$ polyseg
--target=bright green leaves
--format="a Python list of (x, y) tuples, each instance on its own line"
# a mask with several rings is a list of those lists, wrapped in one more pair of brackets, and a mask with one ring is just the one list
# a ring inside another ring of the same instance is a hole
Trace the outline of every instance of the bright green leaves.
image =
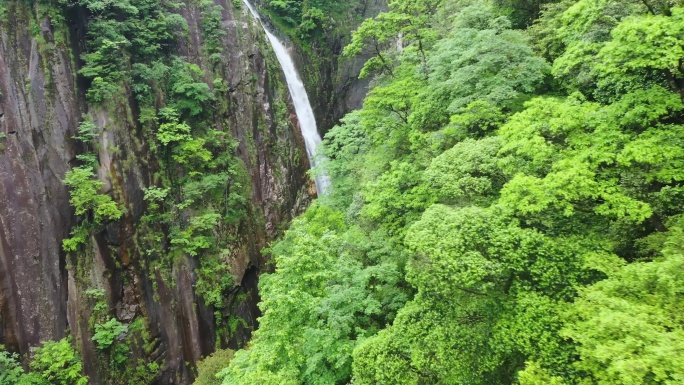
[(159, 125), (159, 127), (156, 137), (165, 147), (173, 142), (178, 143), (191, 139), (190, 130), (191, 132), (190, 126), (184, 122), (180, 122), (176, 111), (170, 108), (160, 110), (159, 114), (165, 121)]
[(684, 11), (679, 7), (673, 6), (678, 2), (645, 1), (583, 0), (569, 7), (560, 15), (554, 15), (555, 21), (549, 22), (559, 24), (558, 37), (567, 47), (565, 51), (554, 64), (554, 74), (566, 80), (568, 85), (594, 94), (602, 100), (613, 100), (617, 94), (651, 85), (667, 86), (682, 97), (684, 90), (684, 73), (681, 67), (681, 60), (684, 56)]
[(565, 383), (561, 377), (551, 375), (548, 371), (543, 368), (536, 362), (528, 362), (524, 371), (521, 371), (518, 376), (519, 385), (565, 385)]
[(334, 208), (339, 205), (345, 208), (350, 204), (355, 190), (357, 189), (362, 177), (363, 156), (369, 148), (369, 141), (363, 127), (359, 112), (349, 114), (341, 120), (341, 124), (330, 129), (324, 139), (324, 144), (320, 147), (327, 160), (324, 165), (325, 169), (332, 179), (332, 193), (328, 194), (328, 201), (333, 200), (331, 204)]
[[(406, 242), (410, 249), (416, 253), (413, 261), (409, 266), (408, 280), (422, 292), (444, 299), (457, 293), (464, 292), (469, 295), (485, 295), (504, 274), (503, 266), (496, 258), (503, 255), (498, 249), (487, 250), (490, 236), (500, 237), (500, 241), (491, 241), (492, 245), (504, 240), (515, 242), (503, 229), (498, 229), (502, 224), (499, 219), (480, 209), (470, 208), (457, 211), (441, 205), (433, 205), (424, 214), (421, 220), (413, 225), (407, 235)], [(436, 274), (431, 280), (425, 279), (429, 274)], [(442, 234), (451, 234), (444, 238)], [(495, 227), (499, 231), (491, 231)]]
[[(391, 81), (374, 88), (368, 95), (364, 102), (364, 108), (359, 113), (365, 134), (373, 143), (384, 143), (394, 152), (401, 154), (407, 153), (411, 145), (408, 133), (412, 126), (415, 126), (416, 114), (415, 109), (425, 97), (427, 82), (416, 71), (416, 65), (405, 63), (396, 68), (394, 72), (396, 77)], [(439, 115), (429, 117), (432, 119), (440, 119)]]
[(186, 114), (186, 116), (195, 116), (201, 113), (204, 109), (208, 101), (213, 100), (213, 96), (208, 85), (200, 79), (205, 73), (196, 65), (185, 62), (179, 58), (175, 58), (171, 67), (169, 80), (170, 88), (170, 92), (175, 102), (171, 105), (182, 114)]
[(108, 195), (101, 192), (104, 183), (98, 179), (93, 171), (92, 166), (83, 166), (81, 167), (76, 167), (67, 172), (64, 182), (70, 189), (70, 204), (74, 207), (76, 215), (80, 216), (85, 220), (81, 224), (73, 229), (71, 233), (72, 237), (63, 241), (63, 248), (67, 251), (76, 251), (80, 245), (86, 242), (89, 229), (98, 227), (108, 221), (119, 219), (125, 211)]
[(434, 195), (430, 188), (422, 182), (422, 169), (414, 163), (400, 162), (395, 161), (390, 165), (390, 169), (379, 177), (375, 183), (367, 185), (365, 193), (367, 203), (363, 210), (366, 217), (383, 224), (392, 234), (401, 233), (406, 225), (417, 218), (434, 200)]
[(577, 366), (591, 374), (597, 384), (675, 384), (684, 381), (684, 364), (681, 359), (681, 352), (684, 347), (684, 320), (682, 316), (684, 287), (684, 258), (681, 247), (682, 229), (674, 228), (663, 258), (652, 262), (638, 262), (624, 267), (604, 280), (586, 289), (567, 314), (569, 322), (563, 333), (579, 344), (578, 351), (582, 359)]
[(576, 2), (569, 1), (561, 3), (561, 12), (550, 14), (553, 19), (545, 21), (552, 24), (557, 28), (554, 32), (548, 31), (556, 36), (552, 40), (558, 40), (554, 44), (565, 45), (565, 50), (554, 62), (554, 74), (566, 80), (570, 84), (584, 88), (591, 88), (595, 70), (591, 64), (595, 56), (606, 41), (610, 40), (610, 31), (624, 18), (643, 9), (643, 4), (636, 0), (623, 1), (611, 0), (581, 0)]
[(0, 351), (0, 383), (4, 385), (88, 385), (88, 377), (82, 375), (82, 364), (71, 344), (71, 337), (56, 342), (52, 341), (45, 341), (42, 347), (35, 348), (30, 363), (30, 373), (25, 373), (17, 355), (4, 351)]
[(187, 24), (181, 16), (173, 13), (176, 3), (161, 3), (156, 0), (136, 1), (134, 6), (130, 1), (114, 2), (95, 0), (84, 0), (80, 3), (92, 13), (88, 23), (88, 51), (82, 55), (85, 65), (78, 73), (92, 81), (87, 93), (89, 100), (96, 103), (102, 103), (108, 100), (119, 91), (122, 81), (130, 80), (129, 67), (137, 63), (152, 62), (158, 59), (169, 46), (173, 46), (180, 35), (187, 30)]
[(211, 212), (192, 217), (188, 226), (174, 234), (171, 234), (171, 243), (173, 247), (179, 249), (192, 256), (197, 256), (200, 250), (209, 249), (214, 243), (214, 239), (211, 232), (218, 223), (220, 218), (218, 214)]
[(87, 93), (88, 97), (91, 101), (99, 103), (103, 102), (114, 95), (118, 90), (118, 81), (120, 81), (123, 75), (121, 68), (123, 64), (120, 61), (120, 51), (124, 49), (129, 43), (125, 39), (115, 40), (103, 39), (100, 43), (99, 49), (95, 52), (84, 54), (81, 58), (88, 64), (79, 70), (79, 74), (87, 78), (91, 78), (92, 82)]
[(455, 21), (456, 26), (449, 37), (439, 40), (435, 45), (434, 50), (427, 55), (428, 81), (428, 88), (420, 94), (409, 120), (415, 127), (425, 131), (435, 131), (447, 124), (449, 115), (484, 113), (487, 109), (500, 116), (500, 110), (509, 111), (518, 109), (525, 100), (541, 86), (549, 71), (549, 66), (543, 59), (535, 57), (522, 32), (507, 29), (510, 25), (504, 17), (493, 18), (493, 10), (489, 7), (480, 5), (466, 8), (458, 16)]
[(17, 354), (13, 354), (6, 351), (0, 351), (0, 383), (8, 385), (17, 385), (24, 375), (24, 371), (19, 360), (19, 356)]
[(684, 55), (684, 9), (673, 7), (671, 16), (657, 15), (643, 15), (631, 17), (622, 21), (611, 33), (613, 39), (603, 47), (598, 58), (605, 60), (599, 68), (610, 72), (619, 70), (630, 71), (645, 68), (666, 70), (673, 72), (679, 72), (680, 61)]
[(624, 147), (617, 159), (622, 166), (629, 167), (643, 175), (644, 180), (649, 183), (656, 182), (669, 184), (684, 181), (684, 126), (660, 126), (662, 127), (647, 130), (639, 135)]
[(200, 163), (207, 163), (213, 159), (213, 155), (205, 146), (206, 140), (203, 138), (196, 138), (191, 135), (191, 129), (188, 124), (179, 120), (178, 113), (172, 108), (163, 108), (159, 113), (162, 123), (160, 123), (156, 136), (161, 144), (171, 149), (173, 159), (180, 164), (185, 164), (194, 161)]
[(324, 26), (327, 18), (326, 14), (322, 10), (318, 8), (313, 7), (306, 10), (302, 15), (302, 21), (299, 26), (300, 34), (304, 36), (308, 36), (320, 26)]
[(585, 103), (572, 97), (564, 100), (549, 98), (543, 98), (534, 99), (528, 102), (525, 110), (515, 115), (501, 128), (500, 133), (502, 137), (502, 155), (511, 155), (502, 165), (505, 171), (509, 174), (520, 172), (537, 175), (544, 175), (550, 171), (550, 166), (561, 157), (561, 153), (570, 142), (568, 138), (572, 136), (580, 136), (584, 133), (590, 131), (599, 106), (591, 103)]
[[(648, 204), (629, 196), (629, 192), (619, 184), (617, 169), (609, 173), (607, 167), (616, 166), (618, 156), (622, 151), (633, 152), (629, 148), (621, 149), (629, 140), (629, 136), (622, 133), (617, 122), (609, 120), (609, 112), (601, 110), (597, 104), (583, 102), (572, 97), (566, 100), (548, 99), (537, 99), (529, 102), (525, 111), (514, 116), (500, 131), (504, 144), (500, 153), (507, 155), (500, 164), (508, 174), (518, 173), (502, 190), (502, 202), (523, 214), (540, 213), (551, 207), (569, 217), (576, 211), (594, 210), (597, 214), (629, 219), (638, 223), (650, 217), (652, 212)], [(634, 141), (627, 146), (635, 146), (647, 152), (647, 144)]]
[(220, 385), (222, 381), (215, 376), (228, 365), (234, 354), (233, 350), (225, 349), (218, 349), (218, 350), (198, 362), (198, 374), (193, 385)]
[(374, 56), (366, 62), (360, 73), (361, 78), (367, 77), (376, 72), (392, 75), (395, 64), (393, 60), (394, 55), (388, 46), (401, 36), (403, 46), (409, 46), (420, 55), (424, 65), (425, 53), (437, 38), (435, 31), (430, 28), (435, 13), (443, 0), (396, 0), (389, 3), (390, 10), (379, 14), (376, 18), (365, 20), (354, 33), (351, 42), (344, 48), (344, 55), (351, 56), (359, 54), (367, 47), (373, 52)]
[[(474, 138), (479, 138), (493, 133), (506, 120), (506, 116), (502, 113), (501, 109), (486, 101), (478, 100), (467, 105), (459, 110), (457, 114), (451, 116), (449, 125), (442, 130), (443, 134), (451, 139), (462, 140), (469, 137)], [(452, 141), (446, 139), (447, 145), (455, 145)]]
[[(540, 86), (550, 69), (548, 64), (542, 59), (534, 56), (522, 33), (506, 29), (495, 19), (482, 30), (469, 26), (475, 22), (465, 23), (464, 27), (455, 29), (450, 38), (441, 41), (436, 45), (434, 55), (429, 59), (431, 85), (437, 89), (437, 94), (449, 100), (448, 111), (455, 113), (461, 108), (476, 100), (482, 100), (503, 108), (515, 109), (526, 94), (531, 94)], [(465, 9), (460, 17), (465, 18), (472, 12), (479, 11), (479, 7)]]
[(354, 33), (350, 44), (345, 47), (343, 55), (352, 56), (360, 54), (366, 46), (370, 46), (376, 55), (369, 59), (364, 65), (358, 77), (365, 78), (376, 72), (391, 74), (394, 66), (387, 53), (382, 52), (387, 44), (398, 35), (398, 26), (383, 20), (388, 17), (381, 13), (378, 19), (368, 19), (364, 21)]
[(598, 54), (599, 64), (596, 69), (606, 82), (613, 82), (625, 76), (634, 77), (642, 76), (644, 72), (655, 72), (665, 77), (669, 86), (675, 91), (680, 93), (684, 103), (684, 69), (682, 65), (684, 58), (684, 8), (672, 8), (671, 15), (641, 15), (628, 18), (622, 21), (611, 33), (613, 39), (602, 47)]
[(430, 167), (426, 171), (425, 176), (430, 187), (436, 190), (442, 202), (463, 205), (487, 201), (501, 188), (505, 179), (497, 164), (497, 156), (500, 146), (500, 139), (496, 137), (491, 137), (479, 140), (466, 139), (432, 160)]
[(399, 312), (392, 326), (358, 346), (354, 354), (354, 375), (357, 382), (363, 384), (425, 383), (480, 384), (500, 383), (505, 380), (507, 365), (515, 365), (514, 357), (522, 349), (528, 350), (546, 336), (543, 331), (545, 318), (532, 318), (515, 326), (507, 321), (515, 310), (523, 306), (531, 311), (537, 306), (539, 315), (549, 310), (551, 319), (556, 311), (552, 301), (541, 296), (535, 300), (524, 293), (537, 290), (552, 296), (563, 297), (572, 291), (572, 284), (587, 275), (582, 272), (582, 246), (562, 241), (558, 244), (538, 232), (517, 227), (516, 223), (495, 209), (465, 208), (457, 209), (435, 204), (410, 228), (405, 241), (414, 254), (409, 264), (407, 279), (418, 291), (416, 297)]
[(92, 212), (94, 221), (99, 223), (106, 219), (119, 219), (123, 212), (111, 198), (109, 195), (101, 194), (99, 190), (103, 187), (103, 182), (97, 180), (91, 168), (85, 167), (76, 167), (68, 172), (64, 181), (65, 184), (70, 187), (70, 203), (75, 209), (76, 215), (84, 215)]
[(620, 126), (627, 130), (634, 131), (640, 131), (647, 127), (652, 127), (657, 125), (662, 121), (668, 121), (675, 120), (681, 113), (684, 109), (684, 107), (677, 95), (662, 87), (655, 86), (644, 89), (636, 90), (623, 96), (613, 104), (606, 106), (608, 111)]
[(41, 379), (52, 385), (88, 385), (88, 377), (82, 376), (82, 364), (71, 344), (71, 338), (65, 338), (57, 342), (49, 341), (43, 343), (43, 346), (35, 349), (35, 354), (30, 364), (31, 372), (36, 372)]
[(407, 357), (410, 347), (402, 340), (396, 337), (389, 328), (381, 331), (373, 337), (360, 343), (354, 351), (353, 369), (354, 373), (354, 384), (363, 385), (378, 385), (382, 384), (413, 385), (418, 384), (418, 376)]
[[(276, 383), (281, 384), (322, 384), (343, 383), (349, 379), (351, 371), (351, 353), (358, 340), (387, 323), (386, 314), (403, 304), (402, 293), (391, 289), (400, 278), (396, 260), (383, 261), (385, 251), (369, 237), (356, 229), (346, 228), (343, 215), (325, 206), (314, 205), (299, 219), (295, 221), (283, 240), (277, 243), (272, 249), (277, 266), (276, 273), (262, 276), (260, 284), (261, 308), (264, 314), (260, 320), (260, 326), (249, 349), (237, 352), (229, 368), (224, 371), (224, 384)], [(379, 258), (375, 265), (369, 266), (363, 262)]]
[[(400, 0), (391, 2), (389, 11), (363, 24), (346, 50), (351, 55), (370, 48), (375, 54), (363, 73), (380, 72), (362, 108), (328, 133), (324, 144), (334, 189), (323, 205), (312, 207), (275, 247), (276, 273), (262, 280), (265, 316), (250, 350), (238, 353), (226, 374), (226, 384), (259, 383), (324, 384), (345, 383), (362, 384), (553, 384), (674, 384), (682, 381), (682, 366), (678, 361), (682, 339), (680, 250), (662, 248), (670, 235), (664, 230), (684, 212), (684, 135), (681, 98), (667, 73), (680, 52), (682, 14), (672, 1), (569, 0), (550, 7), (531, 36), (512, 28), (500, 9), (484, 5), (464, 7), (465, 2), (436, 3)], [(549, 79), (549, 65), (530, 49), (536, 44), (553, 61), (554, 82)], [(509, 13), (516, 4), (538, 6), (541, 1), (505, 1)], [(455, 15), (439, 27), (433, 27), (442, 14)]]
[(563, 161), (558, 164), (557, 169), (542, 178), (518, 174), (502, 190), (501, 202), (522, 214), (536, 214), (552, 208), (561, 212), (566, 216), (572, 216), (577, 209), (583, 210), (594, 205), (594, 210), (597, 214), (615, 217), (619, 219), (628, 218), (636, 223), (640, 223), (652, 215), (652, 210), (648, 204), (627, 196), (614, 180), (598, 181), (595, 173), (584, 164), (576, 161)]
[[(63, 182), (69, 189), (70, 203), (81, 222), (72, 229), (70, 238), (64, 239), (62, 246), (65, 251), (77, 251), (81, 245), (85, 244), (91, 233), (107, 222), (120, 219), (126, 211), (106, 193), (102, 191), (104, 184), (95, 173), (99, 165), (98, 157), (92, 152), (88, 152), (75, 156), (83, 164), (68, 171)], [(95, 147), (95, 139), (99, 136), (98, 127), (87, 115), (79, 126), (78, 134), (73, 138), (80, 141), (87, 147)]]
[(127, 330), (127, 326), (124, 325), (115, 318), (111, 318), (110, 320), (102, 324), (95, 324), (95, 332), (93, 335), (92, 339), (95, 343), (98, 349), (105, 350), (112, 346), (115, 340), (119, 335)]

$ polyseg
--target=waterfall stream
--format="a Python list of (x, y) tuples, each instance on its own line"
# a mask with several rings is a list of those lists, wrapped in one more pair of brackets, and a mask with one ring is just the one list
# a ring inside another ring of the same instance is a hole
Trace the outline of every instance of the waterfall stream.
[[(291, 95), (301, 128), (302, 135), (305, 141), (308, 158), (312, 167), (316, 166), (316, 148), (321, 143), (321, 138), (318, 132), (314, 115), (306, 90), (294, 64), (292, 57), (282, 42), (268, 30), (261, 20), (259, 13), (256, 10), (247, 0), (242, 0), (254, 17), (261, 25), (264, 30), (282, 68), (285, 76), (289, 91)], [(328, 176), (324, 174), (320, 174), (314, 178), (318, 196), (323, 195), (330, 185), (330, 181)]]

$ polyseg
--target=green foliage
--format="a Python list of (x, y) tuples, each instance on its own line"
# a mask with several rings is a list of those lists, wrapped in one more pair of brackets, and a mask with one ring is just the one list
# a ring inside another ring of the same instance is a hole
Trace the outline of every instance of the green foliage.
[(393, 75), (394, 62), (390, 53), (386, 50), (400, 35), (404, 45), (412, 44), (425, 65), (425, 53), (437, 39), (437, 35), (431, 27), (435, 19), (435, 13), (442, 4), (443, 0), (395, 0), (388, 2), (389, 11), (380, 13), (377, 17), (365, 20), (354, 33), (351, 42), (344, 48), (344, 55), (349, 56), (357, 55), (367, 48), (374, 54), (365, 64), (360, 74), (361, 78), (367, 77), (376, 72)]
[(95, 332), (93, 335), (92, 339), (95, 343), (98, 349), (105, 350), (112, 346), (115, 339), (122, 333), (127, 330), (127, 327), (120, 322), (116, 318), (112, 318), (104, 324), (99, 324), (95, 325)]
[(467, 139), (460, 142), (434, 159), (425, 174), (430, 188), (436, 190), (441, 201), (465, 206), (469, 203), (475, 204), (481, 201), (486, 204), (491, 198), (503, 185), (505, 178), (497, 163), (497, 154), (501, 146), (499, 137), (490, 137), (478, 140)]
[(262, 276), (260, 283), (261, 308), (264, 314), (260, 319), (260, 326), (249, 349), (237, 352), (229, 367), (222, 374), (225, 384), (242, 384), (265, 383), (296, 384), (303, 383), (320, 384), (339, 383), (349, 379), (351, 372), (351, 352), (357, 342), (373, 331), (388, 324), (388, 314), (402, 305), (407, 297), (393, 288), (400, 276), (397, 264), (391, 260), (395, 258), (383, 243), (355, 228), (347, 228), (343, 215), (325, 206), (314, 205), (291, 226), (284, 239), (271, 249), (278, 267), (274, 274)]
[(560, 0), (494, 0), (495, 5), (501, 8), (502, 12), (510, 18), (516, 28), (524, 28), (530, 26), (535, 19), (539, 16), (544, 6), (550, 3), (556, 3)]
[(536, 362), (531, 362), (526, 364), (525, 370), (519, 373), (518, 380), (520, 385), (566, 385), (560, 377), (550, 375), (545, 369), (541, 368)]
[(422, 183), (421, 169), (418, 165), (405, 162), (393, 162), (390, 166), (390, 170), (382, 174), (375, 183), (368, 185), (365, 194), (367, 203), (364, 207), (363, 213), (367, 218), (383, 223), (390, 233), (400, 233), (406, 225), (417, 218), (434, 200), (433, 192), (426, 184)]
[[(582, 0), (573, 4), (567, 1), (552, 13), (544, 24), (550, 24), (558, 29), (555, 37), (547, 38), (547, 45), (555, 45), (554, 51), (559, 51), (559, 45), (567, 47), (554, 64), (554, 73), (566, 82), (568, 86), (579, 89), (588, 94), (593, 94), (598, 98), (611, 101), (618, 94), (637, 89), (644, 84), (658, 84), (665, 85), (680, 93), (682, 89), (681, 70), (673, 65), (681, 38), (679, 16), (680, 12), (675, 5), (684, 5), (681, 1), (633, 0), (622, 2), (603, 0)], [(551, 35), (551, 30), (546, 30), (545, 34)], [(630, 51), (634, 57), (626, 56)]]
[[(245, 166), (236, 155), (237, 143), (231, 139), (226, 118), (234, 114), (227, 100), (217, 100), (212, 92), (228, 92), (222, 57), (226, 33), (222, 7), (207, 1), (190, 4), (174, 1), (143, 0), (114, 2), (95, 0), (60, 1), (56, 3), (66, 14), (84, 17), (86, 37), (78, 73), (83, 79), (89, 104), (121, 118), (113, 124), (135, 130), (133, 147), (148, 153), (153, 162), (144, 166), (148, 171), (144, 211), (135, 232), (126, 231), (130, 242), (136, 246), (130, 263), (142, 272), (158, 272), (161, 279), (169, 279), (176, 263), (188, 257), (197, 259), (196, 294), (215, 310), (217, 330), (225, 330), (227, 321), (222, 319), (225, 313), (226, 295), (234, 285), (228, 261), (241, 246), (240, 239), (247, 218), (250, 181)], [(76, 156), (78, 165), (67, 173), (64, 183), (69, 187), (70, 201), (78, 218), (69, 238), (63, 241), (64, 251), (77, 251), (111, 222), (122, 218), (124, 211), (117, 193), (130, 175), (111, 176), (112, 194), (104, 192), (106, 170), (98, 170), (99, 134), (109, 126), (93, 115), (85, 116), (74, 139), (83, 143), (76, 148), (86, 150)], [(129, 360), (130, 352), (151, 344), (138, 332), (126, 330), (127, 326), (113, 318), (101, 292), (91, 290), (87, 295), (94, 308), (89, 321), (98, 356), (98, 366), (104, 382), (146, 384), (154, 382), (160, 367), (159, 363)], [(180, 48), (188, 42), (188, 26), (184, 16), (187, 6), (200, 13), (193, 28), (201, 34), (202, 46), (197, 49), (202, 57), (192, 59), (198, 63), (211, 63), (208, 73), (186, 58), (187, 50)], [(127, 151), (112, 159), (114, 169), (134, 160), (136, 155)], [(312, 9), (307, 19), (319, 23), (321, 15)], [(72, 259), (67, 262), (80, 271), (78, 264), (87, 262), (84, 258)], [(115, 135), (117, 141), (129, 139)], [(213, 79), (214, 90), (207, 79)], [(62, 24), (51, 23), (56, 29)]]
[(75, 209), (76, 215), (85, 215), (92, 212), (94, 221), (99, 223), (106, 219), (118, 219), (124, 213), (108, 195), (98, 193), (103, 186), (103, 182), (97, 180), (91, 168), (83, 167), (76, 167), (68, 172), (64, 181), (65, 184), (70, 187), (70, 203)]
[(220, 215), (210, 212), (198, 216), (192, 217), (188, 226), (183, 230), (171, 235), (171, 244), (176, 248), (192, 256), (196, 256), (200, 250), (210, 248), (213, 244), (213, 240), (211, 236), (208, 232), (214, 228), (219, 221)]
[(354, 3), (345, 1), (339, 2), (333, 2), (322, 0), (267, 0), (264, 4), (277, 23), (282, 25), (285, 29), (293, 32), (296, 37), (304, 41), (314, 40), (323, 38), (323, 32), (330, 29), (342, 20), (337, 17), (346, 12)]
[(86, 117), (80, 125), (79, 124), (78, 135), (73, 138), (84, 143), (90, 143), (96, 139), (99, 135), (97, 131), (98, 129), (94, 122), (93, 122)]
[[(355, 350), (354, 373), (360, 383), (427, 383), (486, 384), (503, 382), (518, 356), (543, 340), (562, 345), (561, 339), (551, 333), (560, 326), (548, 320), (558, 319), (555, 301), (572, 296), (574, 285), (593, 275), (582, 267), (589, 252), (571, 239), (551, 239), (536, 231), (522, 228), (496, 209), (465, 208), (456, 209), (434, 204), (407, 233), (406, 241), (414, 256), (408, 265), (407, 280), (419, 290), (415, 298), (400, 311), (393, 325)], [(521, 318), (533, 311), (546, 315)], [(407, 377), (405, 371), (391, 368), (411, 368), (412, 375)], [(394, 357), (381, 355), (379, 360), (377, 352), (393, 352)]]
[(680, 227), (674, 227), (663, 251), (663, 257), (651, 262), (639, 262), (622, 267), (614, 272), (605, 280), (584, 289), (579, 298), (567, 312), (568, 322), (562, 333), (578, 343), (578, 352), (581, 358), (576, 365), (591, 374), (597, 384), (673, 384), (684, 381), (684, 367), (679, 354), (684, 348), (684, 320), (682, 316), (684, 285), (684, 251), (683, 247), (684, 233)]
[(684, 102), (684, 68), (681, 61), (684, 56), (684, 8), (675, 7), (668, 11), (668, 15), (642, 15), (629, 17), (621, 21), (611, 33), (612, 40), (603, 46), (597, 56), (600, 62), (595, 68), (601, 79), (599, 86), (607, 87), (606, 83), (616, 83), (620, 84), (637, 82), (646, 73), (654, 73), (666, 79), (665, 83), (681, 95)]
[(19, 381), (24, 377), (24, 371), (20, 363), (19, 358), (17, 354), (10, 353), (6, 351), (0, 351), (0, 383), (8, 385), (16, 385), (20, 383)]
[(220, 385), (222, 381), (216, 376), (220, 371), (227, 366), (232, 359), (234, 354), (233, 350), (225, 349), (220, 349), (198, 362), (197, 366), (198, 374), (193, 384), (194, 385)]
[(95, 176), (92, 166), (82, 166), (76, 167), (67, 172), (64, 182), (70, 189), (70, 204), (74, 207), (76, 215), (83, 217), (86, 221), (73, 229), (71, 233), (72, 237), (64, 240), (63, 247), (65, 251), (76, 251), (80, 245), (84, 244), (91, 228), (96, 228), (107, 221), (119, 219), (123, 215), (124, 211), (112, 199), (109, 195), (99, 192), (104, 184)]
[(71, 338), (65, 338), (57, 342), (49, 341), (44, 342), (42, 347), (36, 348), (32, 359), (30, 365), (31, 370), (37, 373), (37, 376), (52, 385), (88, 385), (88, 377), (82, 375), (82, 364), (71, 344)]
[[(482, 384), (561, 385), (676, 384), (684, 381), (682, 362), (682, 242), (681, 217), (684, 212), (684, 105), (682, 101), (683, 19), (681, 0), (443, 1), (396, 0), (376, 18), (366, 20), (356, 32), (345, 54), (372, 53), (362, 75), (376, 74), (362, 108), (348, 115), (325, 136), (323, 148), (333, 190), (312, 206), (272, 248), (276, 272), (263, 277), (261, 288), (264, 317), (249, 348), (238, 352), (224, 373), (224, 384), (263, 383), (302, 384)], [(540, 18), (526, 31), (512, 29), (527, 26), (541, 12)]]
[(80, 5), (88, 9), (91, 14), (88, 25), (88, 51), (82, 55), (85, 65), (78, 73), (92, 81), (87, 93), (89, 100), (95, 103), (102, 103), (114, 97), (121, 87), (121, 83), (128, 80), (130, 75), (127, 69), (129, 62), (136, 63), (152, 62), (161, 57), (182, 33), (188, 29), (184, 19), (173, 11), (178, 5), (173, 2), (161, 2), (154, 0), (146, 0), (133, 2), (127, 1), (114, 3), (97, 0), (82, 0), (71, 5)]
[(488, 102), (500, 108), (509, 109), (517, 109), (525, 96), (533, 93), (542, 83), (550, 68), (544, 60), (534, 56), (531, 48), (528, 44), (523, 33), (511, 30), (507, 19), (490, 17), (487, 26), (470, 21), (470, 14), (484, 12), (479, 6), (465, 8), (457, 20), (459, 27), (454, 29), (451, 37), (440, 41), (436, 46), (435, 52), (429, 62), (431, 70), (430, 81), (431, 86), (437, 88), (433, 98), (439, 101), (444, 100), (450, 103), (442, 105), (435, 103), (453, 113), (477, 100)]
[[(201, 17), (202, 17), (201, 30), (204, 41), (203, 45), (207, 55), (216, 67), (222, 59), (221, 55), (223, 51), (223, 38), (227, 35), (226, 31), (222, 28), (222, 15), (223, 7), (214, 4), (212, 1), (201, 1), (202, 10)], [(233, 3), (236, 4), (238, 9), (241, 5), (241, 1), (237, 0)]]
[(369, 142), (361, 123), (362, 117), (357, 113), (351, 113), (342, 119), (342, 124), (334, 127), (326, 134), (322, 148), (326, 160), (331, 160), (324, 163), (323, 167), (331, 178), (333, 194), (328, 196), (329, 201), (332, 200), (331, 205), (342, 210), (347, 208), (351, 203), (353, 195), (362, 179), (360, 172), (363, 168), (363, 156), (369, 148)]
[(171, 67), (169, 80), (170, 84), (170, 93), (174, 98), (175, 102), (171, 105), (182, 114), (186, 114), (186, 116), (195, 116), (200, 114), (204, 109), (208, 102), (214, 98), (210, 91), (209, 85), (200, 80), (205, 73), (197, 65), (188, 63), (178, 58), (175, 58)]

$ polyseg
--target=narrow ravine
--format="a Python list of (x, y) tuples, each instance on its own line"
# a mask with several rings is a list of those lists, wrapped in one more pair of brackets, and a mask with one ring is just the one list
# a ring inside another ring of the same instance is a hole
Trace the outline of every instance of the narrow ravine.
[[(259, 14), (253, 6), (246, 0), (242, 0), (245, 4), (264, 30), (283, 70), (299, 121), (302, 134), (304, 138), (308, 157), (312, 168), (316, 166), (317, 159), (316, 154), (316, 148), (321, 143), (321, 138), (318, 132), (315, 118), (306, 90), (292, 58), (284, 44), (272, 33), (268, 29), (262, 22)], [(315, 179), (315, 183), (318, 195), (324, 195), (330, 184), (329, 177), (324, 173), (319, 172)]]

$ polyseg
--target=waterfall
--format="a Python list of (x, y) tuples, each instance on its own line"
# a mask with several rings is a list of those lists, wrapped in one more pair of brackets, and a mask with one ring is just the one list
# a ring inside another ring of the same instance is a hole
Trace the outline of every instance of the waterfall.
[[(318, 132), (314, 114), (307, 94), (303, 83), (298, 73), (293, 60), (284, 44), (274, 35), (268, 30), (261, 20), (260, 16), (256, 10), (247, 0), (243, 1), (256, 20), (261, 24), (274, 51), (284, 73), (290, 94), (294, 103), (295, 110), (300, 124), (302, 135), (305, 141), (308, 158), (312, 167), (316, 166), (316, 148), (321, 143), (321, 138)], [(318, 195), (322, 196), (331, 184), (328, 175), (321, 174), (315, 177), (315, 183)]]

